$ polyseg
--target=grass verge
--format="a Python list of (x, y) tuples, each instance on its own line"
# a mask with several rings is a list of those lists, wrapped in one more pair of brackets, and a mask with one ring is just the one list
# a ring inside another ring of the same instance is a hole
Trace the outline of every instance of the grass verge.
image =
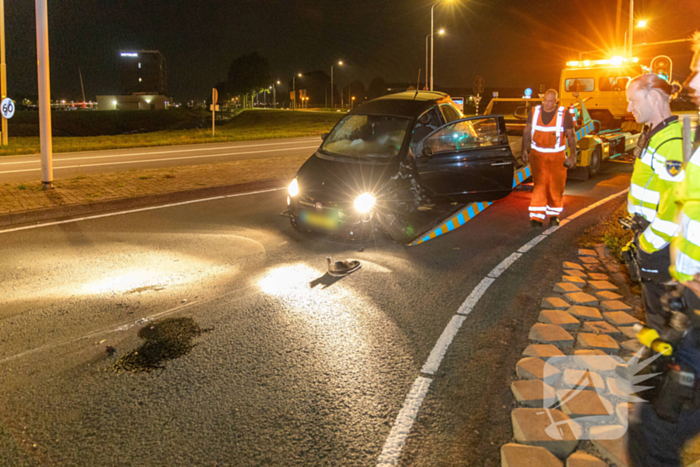
[(618, 217), (627, 217), (626, 200), (623, 200), (618, 208), (606, 219), (602, 223), (592, 226), (585, 230), (577, 240), (579, 246), (585, 248), (593, 248), (596, 244), (604, 243), (620, 262), (622, 261), (621, 250), (633, 237), (632, 232), (624, 229), (618, 224)]
[[(52, 137), (53, 153), (130, 148), (179, 145), (301, 137), (318, 136), (330, 130), (345, 114), (344, 113), (261, 110), (246, 110), (229, 122), (217, 127), (215, 136), (211, 136), (211, 129), (196, 129), (172, 131), (159, 131), (129, 135), (117, 135), (74, 137)], [(8, 146), (0, 147), (0, 156), (30, 154), (40, 153), (40, 142), (38, 137), (10, 137)]]

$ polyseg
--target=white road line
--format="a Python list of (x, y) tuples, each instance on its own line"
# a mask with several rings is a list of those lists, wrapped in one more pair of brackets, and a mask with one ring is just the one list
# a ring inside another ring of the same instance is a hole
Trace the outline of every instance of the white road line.
[[(54, 170), (103, 166), (107, 166), (129, 164), (133, 164), (149, 162), (158, 162), (180, 160), (207, 158), (222, 157), (236, 155), (254, 154), (270, 152), (270, 150), (262, 150), (258, 151), (253, 151), (219, 154), (210, 155), (190, 156), (163, 158), (141, 160), (110, 162), (95, 164), (83, 164), (71, 166), (54, 167)], [(0, 171), (0, 174), (5, 174), (27, 172), (36, 172), (42, 170), (39, 168), (34, 168), (30, 169), (23, 169), (4, 171)], [(305, 147), (301, 147), (281, 149), (277, 149), (274, 151), (288, 151), (312, 149), (317, 149), (319, 146), (307, 146)]]
[(438, 369), (442, 360), (454, 337), (465, 320), (466, 316), (458, 314), (453, 316), (433, 348), (421, 371), (424, 374), (434, 375)]
[[(452, 317), (432, 350), (421, 371), (424, 373), (434, 375), (439, 368), (441, 362), (457, 332), (478, 301), (496, 278), (486, 276), (473, 290), (458, 309), (457, 314)], [(398, 416), (381, 453), (377, 465), (382, 466), (397, 465), (404, 445), (421, 404), (424, 396), (420, 400), (416, 405), (415, 389), (419, 380), (415, 381), (414, 386), (404, 402), (404, 406)], [(561, 222), (560, 226), (549, 229), (528, 242), (517, 250), (518, 253), (525, 253), (548, 236), (570, 221), (621, 195), (625, 194), (628, 190), (624, 190), (601, 200), (577, 212)], [(499, 276), (523, 254), (514, 258), (515, 253), (504, 260), (488, 274), (498, 273), (495, 277)], [(407, 423), (405, 411), (407, 406), (412, 407), (410, 419)], [(408, 430), (404, 429), (408, 422)]]
[[(95, 156), (71, 157), (61, 158), (60, 156), (53, 159), (54, 163), (65, 161), (106, 158), (125, 157), (174, 153), (197, 152), (213, 151), (238, 149), (239, 148), (244, 149), (256, 147), (271, 146), (290, 144), (305, 144), (311, 141), (317, 140), (317, 138), (306, 138), (308, 139), (299, 140), (292, 142), (285, 142), (258, 144), (249, 144), (245, 145), (213, 147), (202, 147), (190, 149), (181, 149), (165, 151), (149, 151), (137, 153), (118, 154)], [(29, 160), (13, 162), (0, 162), (0, 166), (7, 165), (27, 164), (32, 163), (37, 164), (42, 163), (40, 159), (35, 161)], [(109, 149), (104, 151), (117, 151), (121, 148)], [(129, 150), (133, 148), (124, 148), (122, 150)], [(30, 155), (33, 156), (41, 156), (39, 155)], [(17, 156), (20, 157), (28, 157), (26, 156)]]
[(521, 253), (525, 253), (538, 244), (538, 243), (547, 238), (547, 236), (543, 234), (540, 234), (534, 238), (517, 250), (517, 251)]
[(408, 395), (392, 429), (384, 445), (382, 452), (379, 457), (377, 465), (383, 467), (397, 465), (400, 454), (427, 392), (433, 379), (422, 377), (418, 377), (415, 381)]
[(488, 277), (493, 278), (497, 278), (509, 267), (519, 258), (523, 255), (517, 252), (514, 252), (497, 266), (493, 270), (487, 274)]
[(186, 201), (157, 206), (147, 207), (115, 212), (84, 217), (51, 222), (41, 224), (12, 228), (10, 229), (0, 230), (0, 234), (45, 227), (82, 221), (133, 213), (166, 208), (214, 200), (266, 193), (283, 190), (285, 188), (272, 188), (274, 189), (263, 190), (251, 192), (232, 194)]
[(484, 277), (482, 280), (473, 290), (458, 309), (457, 313), (463, 315), (468, 315), (481, 297), (485, 293), (488, 288), (495, 280), (494, 278)]

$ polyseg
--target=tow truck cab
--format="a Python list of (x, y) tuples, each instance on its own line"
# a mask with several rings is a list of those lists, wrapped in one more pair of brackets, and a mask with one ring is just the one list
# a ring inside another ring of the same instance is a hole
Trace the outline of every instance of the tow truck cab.
[(567, 66), (562, 70), (559, 89), (560, 104), (566, 106), (577, 103), (580, 99), (585, 100), (585, 104), (592, 118), (600, 122), (601, 130), (619, 128), (624, 120), (630, 120), (631, 116), (627, 111), (626, 86), (631, 79), (644, 72), (643, 67), (639, 65), (637, 58), (626, 59), (621, 57), (615, 57), (605, 60), (587, 60), (567, 62)]

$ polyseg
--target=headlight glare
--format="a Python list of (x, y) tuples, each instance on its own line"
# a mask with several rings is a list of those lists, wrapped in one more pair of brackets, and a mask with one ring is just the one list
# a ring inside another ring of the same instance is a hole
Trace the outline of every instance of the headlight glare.
[(296, 178), (290, 183), (290, 184), (288, 188), (289, 195), (292, 197), (296, 196), (299, 192), (298, 182)]
[(375, 197), (368, 193), (363, 193), (354, 200), (354, 206), (357, 211), (361, 213), (367, 213), (371, 210), (375, 203)]

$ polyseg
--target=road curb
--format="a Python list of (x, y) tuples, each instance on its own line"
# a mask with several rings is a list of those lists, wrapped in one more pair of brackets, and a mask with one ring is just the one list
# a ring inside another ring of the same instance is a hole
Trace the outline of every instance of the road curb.
[(287, 180), (277, 179), (269, 179), (239, 184), (219, 186), (160, 194), (112, 200), (87, 204), (75, 204), (42, 209), (14, 212), (0, 215), (0, 227), (13, 226), (36, 222), (66, 218), (77, 216), (150, 206), (197, 199), (241, 193), (251, 191), (284, 187)]

